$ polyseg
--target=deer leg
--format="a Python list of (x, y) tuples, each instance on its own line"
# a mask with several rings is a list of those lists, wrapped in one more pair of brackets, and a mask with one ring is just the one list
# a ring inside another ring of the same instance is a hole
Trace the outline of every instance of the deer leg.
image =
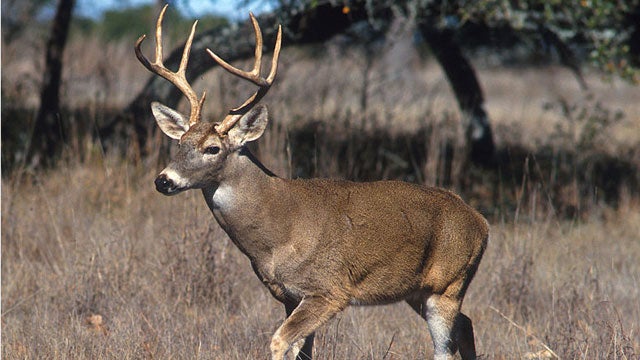
[(477, 358), (475, 346), (473, 327), (471, 319), (462, 313), (458, 313), (454, 327), (454, 338), (458, 346), (461, 357), (464, 360), (473, 360)]
[(275, 333), (272, 338), (271, 345), (271, 350), (272, 360), (283, 360), (286, 352), (293, 346), (298, 347), (302, 347), (303, 353), (307, 355), (304, 351), (307, 345), (302, 346), (300, 341), (307, 337), (311, 336), (316, 330), (339, 312), (346, 307), (346, 303), (343, 305), (335, 301), (331, 301), (323, 297), (305, 297), (291, 313)]
[[(290, 351), (292, 354), (294, 359), (299, 360), (311, 360), (313, 348), (315, 333), (311, 333), (310, 335), (306, 336), (306, 338), (299, 340), (292, 345)], [(291, 316), (292, 312), (297, 308), (300, 303), (299, 301), (289, 300), (285, 302), (285, 306), (286, 314), (287, 318)]]
[(457, 350), (457, 345), (453, 336), (453, 330), (459, 307), (459, 302), (440, 295), (432, 295), (427, 298), (425, 315), (433, 343), (434, 353), (433, 358), (437, 360), (451, 359)]
[(470, 319), (459, 312), (460, 301), (440, 295), (427, 295), (429, 296), (410, 298), (405, 300), (421, 317), (427, 321), (434, 347), (434, 359), (439, 360), (452, 359), (459, 346), (463, 360), (471, 359), (475, 359), (475, 348), (473, 344), (473, 336)]
[(413, 297), (405, 299), (406, 303), (410, 305), (413, 310), (424, 319), (426, 320), (426, 307), (424, 303), (424, 297), (420, 296), (421, 297)]

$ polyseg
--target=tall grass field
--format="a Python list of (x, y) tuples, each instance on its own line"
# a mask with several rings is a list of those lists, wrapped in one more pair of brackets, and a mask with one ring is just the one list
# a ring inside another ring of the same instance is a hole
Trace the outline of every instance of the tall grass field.
[[(270, 108), (270, 127), (252, 149), (267, 167), (282, 177), (317, 176), (372, 180), (392, 178), (452, 188), (486, 216), (491, 224), (491, 239), (462, 309), (474, 321), (477, 350), (483, 359), (639, 359), (640, 353), (640, 207), (637, 181), (640, 177), (640, 101), (638, 88), (587, 70), (588, 90), (582, 90), (569, 70), (558, 67), (506, 67), (475, 59), (499, 153), (497, 170), (470, 167), (462, 157), (464, 124), (444, 75), (435, 62), (418, 54), (407, 39), (386, 46), (370, 64), (360, 51), (331, 43), (315, 48), (284, 48), (277, 83), (263, 102)], [(125, 154), (103, 150), (101, 141), (80, 130), (97, 128), (141, 90), (149, 74), (134, 58), (132, 41), (102, 43), (80, 37), (72, 40), (66, 53), (62, 113), (77, 131), (71, 138), (57, 167), (35, 172), (22, 162), (23, 143), (4, 140), (14, 127), (28, 127), (37, 104), (42, 45), (2, 44), (3, 168), (1, 189), (2, 275), (1, 301), (2, 359), (267, 359), (271, 336), (284, 318), (284, 309), (259, 282), (246, 259), (215, 222), (198, 190), (167, 198), (154, 190), (153, 179), (167, 161), (166, 140), (156, 131), (144, 157), (133, 145)], [(394, 305), (350, 308), (325, 325), (316, 336), (316, 359), (419, 359), (433, 356), (427, 324), (404, 303)], [(194, 84), (197, 92), (207, 89), (206, 116), (218, 119), (253, 90), (215, 69)]]

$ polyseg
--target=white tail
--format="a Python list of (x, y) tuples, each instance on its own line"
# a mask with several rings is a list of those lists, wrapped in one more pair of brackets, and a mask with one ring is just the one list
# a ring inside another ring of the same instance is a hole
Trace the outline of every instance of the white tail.
[(256, 60), (252, 71), (247, 72), (234, 68), (209, 51), (214, 60), (231, 73), (255, 83), (259, 88), (243, 105), (230, 111), (221, 124), (199, 121), (205, 96), (198, 98), (184, 76), (195, 25), (185, 46), (183, 59), (177, 72), (168, 71), (162, 63), (161, 24), (166, 6), (158, 18), (156, 37), (156, 59), (153, 64), (145, 58), (140, 49), (144, 36), (136, 42), (136, 54), (146, 68), (172, 82), (185, 94), (191, 105), (191, 112), (188, 117), (159, 103), (152, 103), (153, 114), (163, 133), (181, 142), (174, 158), (155, 180), (156, 188), (163, 194), (172, 195), (188, 189), (200, 189), (215, 218), (231, 239), (250, 260), (256, 274), (275, 298), (284, 304), (287, 317), (271, 339), (271, 359), (283, 359), (288, 350), (300, 359), (311, 359), (314, 332), (340, 311), (350, 305), (385, 304), (404, 300), (427, 321), (438, 359), (448, 359), (459, 349), (462, 359), (475, 359), (476, 355), (471, 319), (459, 312), (465, 293), (477, 269), (488, 240), (489, 228), (485, 219), (450, 191), (394, 181), (363, 183), (327, 179), (291, 180), (275, 177), (250, 153), (244, 144), (260, 138), (268, 122), (267, 108), (255, 105), (267, 92), (275, 79), (281, 38), (279, 30), (270, 73), (266, 78), (261, 77), (262, 39), (257, 21), (251, 16), (256, 35)]

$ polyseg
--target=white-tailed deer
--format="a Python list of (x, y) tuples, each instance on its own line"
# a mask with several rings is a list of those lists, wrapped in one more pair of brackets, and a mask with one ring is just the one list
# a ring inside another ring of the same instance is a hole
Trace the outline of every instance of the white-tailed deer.
[(270, 73), (266, 78), (261, 76), (262, 36), (257, 20), (251, 15), (256, 38), (255, 61), (253, 69), (247, 72), (234, 68), (208, 50), (213, 59), (226, 70), (257, 85), (259, 89), (238, 108), (232, 109), (221, 123), (200, 121), (205, 95), (199, 98), (186, 79), (185, 74), (196, 23), (192, 27), (178, 72), (169, 71), (162, 63), (162, 21), (166, 6), (160, 14), (156, 26), (155, 62), (151, 63), (143, 54), (140, 47), (145, 36), (140, 37), (135, 47), (137, 57), (146, 68), (177, 86), (188, 99), (191, 108), (189, 117), (154, 101), (151, 106), (158, 125), (167, 136), (179, 140), (179, 148), (174, 158), (155, 180), (157, 190), (166, 195), (173, 195), (188, 189), (201, 189), (206, 202), (217, 221), (237, 247), (249, 258), (256, 274), (275, 298), (285, 305), (286, 318), (273, 336), (270, 346), (272, 359), (284, 359), (286, 352), (299, 358), (311, 358), (314, 332), (348, 305), (386, 304), (404, 300), (427, 321), (434, 347), (435, 359), (449, 359), (458, 349), (463, 359), (474, 359), (476, 354), (471, 320), (460, 311), (464, 295), (477, 269), (488, 240), (488, 224), (482, 216), (450, 191), (395, 181), (384, 181), (365, 183), (326, 179), (292, 180), (279, 178), (265, 168), (250, 152), (245, 145), (263, 135), (268, 120), (266, 107), (255, 105), (267, 92), (275, 79), (281, 43), (281, 28), (278, 32)]

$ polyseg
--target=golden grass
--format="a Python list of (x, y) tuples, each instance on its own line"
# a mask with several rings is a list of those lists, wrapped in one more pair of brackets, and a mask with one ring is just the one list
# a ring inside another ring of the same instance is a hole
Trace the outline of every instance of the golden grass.
[[(255, 278), (247, 261), (216, 224), (197, 191), (164, 198), (152, 188), (153, 172), (143, 165), (137, 167), (117, 159), (95, 157), (82, 163), (61, 166), (55, 171), (2, 180), (2, 355), (4, 359), (44, 358), (124, 359), (128, 358), (237, 359), (266, 358), (270, 336), (283, 318), (283, 310)], [(632, 358), (640, 353), (640, 291), (637, 286), (640, 275), (640, 206), (631, 203), (616, 210), (602, 209), (586, 221), (573, 222), (522, 215), (523, 221), (504, 223), (494, 218), (490, 244), (463, 308), (474, 321), (479, 352), (489, 359), (524, 358), (550, 349), (563, 358)], [(428, 357), (432, 350), (425, 323), (403, 304), (380, 307), (351, 308), (319, 331), (316, 353), (319, 359), (399, 359)]]

